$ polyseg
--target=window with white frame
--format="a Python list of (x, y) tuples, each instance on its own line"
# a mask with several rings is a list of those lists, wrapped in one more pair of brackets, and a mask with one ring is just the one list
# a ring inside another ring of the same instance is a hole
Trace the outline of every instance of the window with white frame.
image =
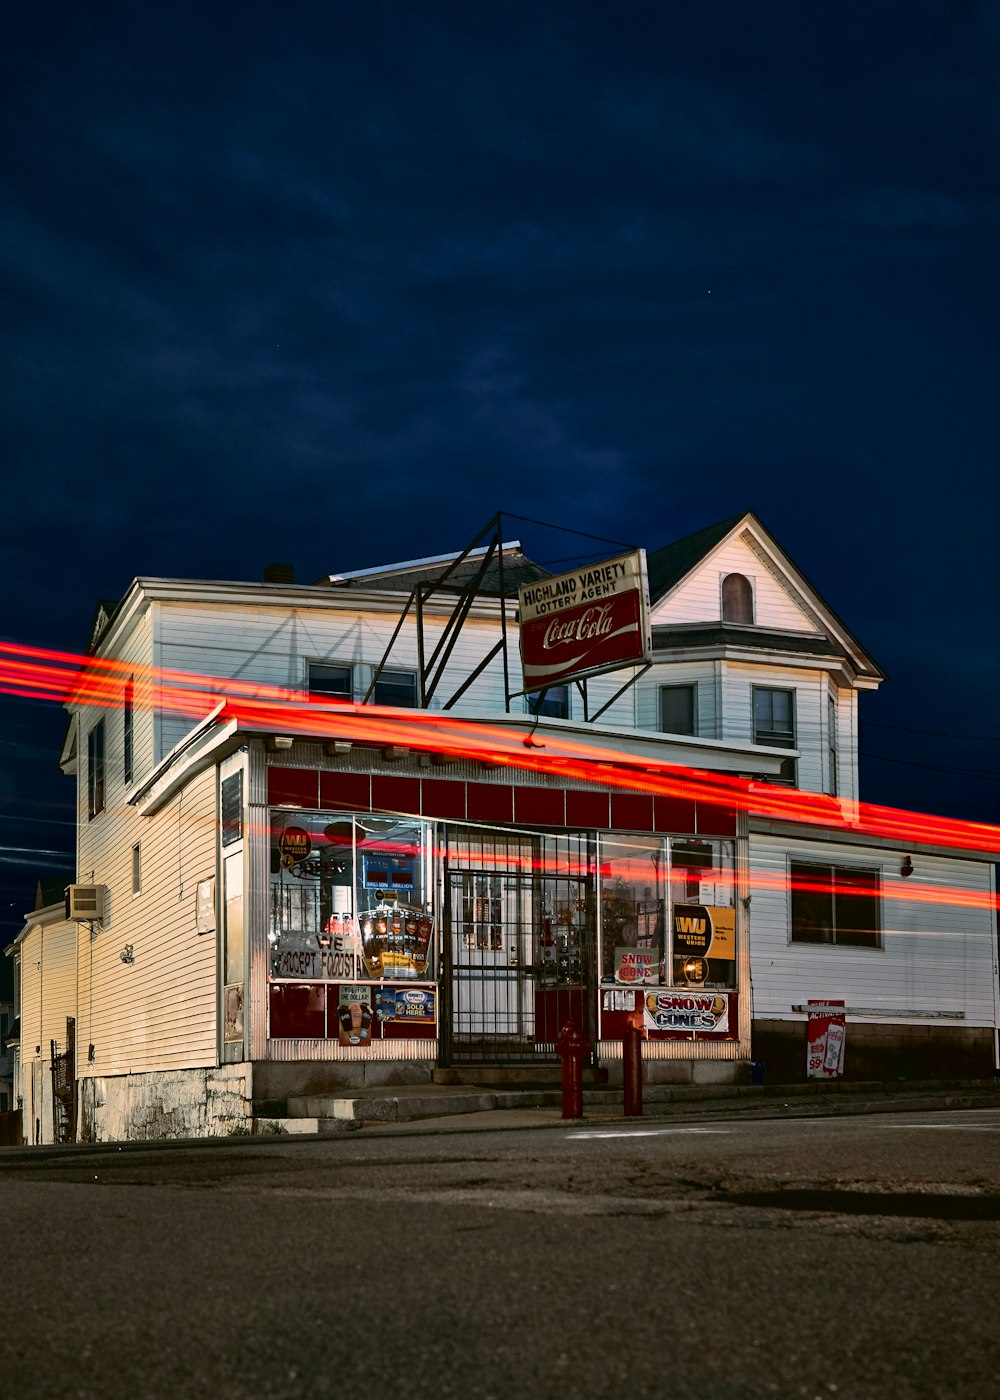
[[(780, 748), (796, 748), (795, 712), (795, 691), (756, 686), (753, 689), (753, 739), (756, 744)], [(779, 775), (769, 780), (784, 785), (795, 786), (797, 778), (796, 759), (790, 758), (782, 763)]]
[(328, 696), (348, 700), (354, 699), (354, 668), (350, 665), (318, 663), (310, 663), (308, 670), (308, 688), (310, 696), (324, 697)]
[[(311, 697), (337, 699), (360, 702), (365, 699), (374, 671), (370, 666), (319, 662), (308, 664), (308, 689)], [(412, 670), (384, 667), (378, 675), (370, 699), (375, 704), (406, 708), (416, 708), (418, 704), (416, 673)]]
[(877, 869), (792, 860), (790, 866), (791, 942), (796, 943), (825, 944), (876, 949), (881, 948), (881, 920), (880, 875)]
[(141, 891), (141, 843), (136, 843), (132, 849), (132, 891), (133, 895), (138, 895)]
[(837, 711), (836, 699), (831, 694), (828, 698), (828, 752), (829, 774), (829, 791), (832, 796), (838, 796), (838, 744)]
[(740, 573), (730, 573), (723, 578), (721, 587), (722, 621), (743, 625), (754, 625), (754, 603), (753, 588), (750, 580)]
[(384, 668), (377, 677), (371, 698), (374, 703), (389, 706), (409, 708), (416, 708), (418, 703), (417, 694), (417, 677), (413, 671)]
[(89, 732), (87, 738), (88, 760), (87, 776), (88, 786), (88, 818), (92, 819), (104, 809), (105, 802), (106, 769), (105, 752), (105, 721), (103, 717)]
[(666, 733), (693, 736), (697, 734), (697, 684), (670, 684), (659, 687), (659, 730)]
[(124, 783), (129, 784), (133, 779), (134, 706), (134, 683), (131, 676), (126, 683), (123, 699), (123, 771)]

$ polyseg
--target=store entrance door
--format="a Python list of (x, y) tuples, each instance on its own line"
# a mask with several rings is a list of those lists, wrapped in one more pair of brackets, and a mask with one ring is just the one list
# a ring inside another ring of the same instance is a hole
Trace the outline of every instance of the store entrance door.
[(446, 873), (446, 987), (450, 1005), (444, 1023), (443, 1052), (446, 1063), (509, 1063), (554, 1060), (560, 1027), (570, 1018), (593, 1040), (594, 886), (587, 842), (585, 836), (537, 836), (518, 833), (474, 832), (463, 829), (449, 833)]

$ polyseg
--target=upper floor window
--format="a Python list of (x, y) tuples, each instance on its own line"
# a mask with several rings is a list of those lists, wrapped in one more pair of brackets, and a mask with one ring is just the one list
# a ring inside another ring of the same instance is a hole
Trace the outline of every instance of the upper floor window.
[(88, 817), (93, 818), (105, 808), (105, 721), (103, 717), (89, 732), (87, 737), (88, 753)]
[[(365, 698), (373, 671), (370, 667), (344, 664), (310, 663), (308, 675), (309, 695), (315, 697), (328, 697), (360, 702)], [(415, 672), (398, 669), (383, 668), (379, 674), (370, 699), (374, 704), (410, 708), (417, 707), (417, 677)]]
[(374, 703), (389, 706), (412, 708), (417, 707), (417, 678), (414, 672), (399, 670), (391, 670), (386, 668), (381, 671), (375, 683), (371, 699)]
[(566, 719), (570, 718), (570, 698), (568, 685), (558, 685), (528, 694), (525, 698), (528, 713), (538, 716)]
[(732, 573), (725, 576), (722, 581), (722, 621), (747, 625), (754, 625), (754, 601), (752, 585), (744, 575), (737, 573)]
[(681, 735), (697, 735), (697, 684), (661, 686), (659, 690), (659, 728), (662, 732)]
[[(796, 748), (795, 721), (795, 691), (754, 686), (753, 691), (753, 741), (758, 744), (782, 748)], [(773, 781), (792, 786), (796, 784), (796, 760), (792, 758), (782, 762), (780, 773)]]
[(881, 947), (879, 870), (792, 861), (790, 865), (791, 895), (791, 938), (793, 942), (820, 943), (872, 948)]
[(828, 696), (828, 747), (829, 769), (829, 789), (832, 796), (838, 796), (838, 753), (837, 730), (837, 710), (836, 701), (833, 696)]
[(349, 665), (311, 664), (309, 666), (308, 681), (309, 695), (314, 696), (331, 696), (351, 700), (353, 696), (353, 668)]
[(126, 683), (123, 701), (123, 760), (124, 780), (126, 784), (131, 783), (133, 778), (134, 699), (134, 685), (131, 677)]

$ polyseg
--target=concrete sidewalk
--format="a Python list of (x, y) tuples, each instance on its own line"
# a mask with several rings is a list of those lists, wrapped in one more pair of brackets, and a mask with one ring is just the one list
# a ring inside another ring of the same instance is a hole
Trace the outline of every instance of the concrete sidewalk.
[[(325, 1134), (366, 1129), (418, 1132), (460, 1132), (560, 1126), (571, 1120), (562, 1119), (560, 1089), (549, 1084), (531, 1086), (447, 1085), (434, 1083), (367, 1090), (363, 1093), (313, 1096), (289, 1100), (287, 1116), (254, 1119), (254, 1134)], [(784, 1085), (646, 1085), (643, 1092), (643, 1118), (684, 1121), (744, 1115), (779, 1117), (803, 1117), (892, 1112), (921, 1112), (968, 1108), (1000, 1108), (1000, 1079), (982, 1080), (812, 1083)], [(584, 1121), (624, 1121), (622, 1088), (605, 1086), (584, 1089)]]

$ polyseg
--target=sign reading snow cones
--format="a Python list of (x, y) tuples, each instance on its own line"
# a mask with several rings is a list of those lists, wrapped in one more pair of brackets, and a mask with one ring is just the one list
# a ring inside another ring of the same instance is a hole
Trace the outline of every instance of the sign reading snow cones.
[(524, 690), (529, 692), (649, 660), (650, 652), (649, 610), (645, 551), (641, 550), (542, 581), (524, 585), (519, 589), (520, 641)]

